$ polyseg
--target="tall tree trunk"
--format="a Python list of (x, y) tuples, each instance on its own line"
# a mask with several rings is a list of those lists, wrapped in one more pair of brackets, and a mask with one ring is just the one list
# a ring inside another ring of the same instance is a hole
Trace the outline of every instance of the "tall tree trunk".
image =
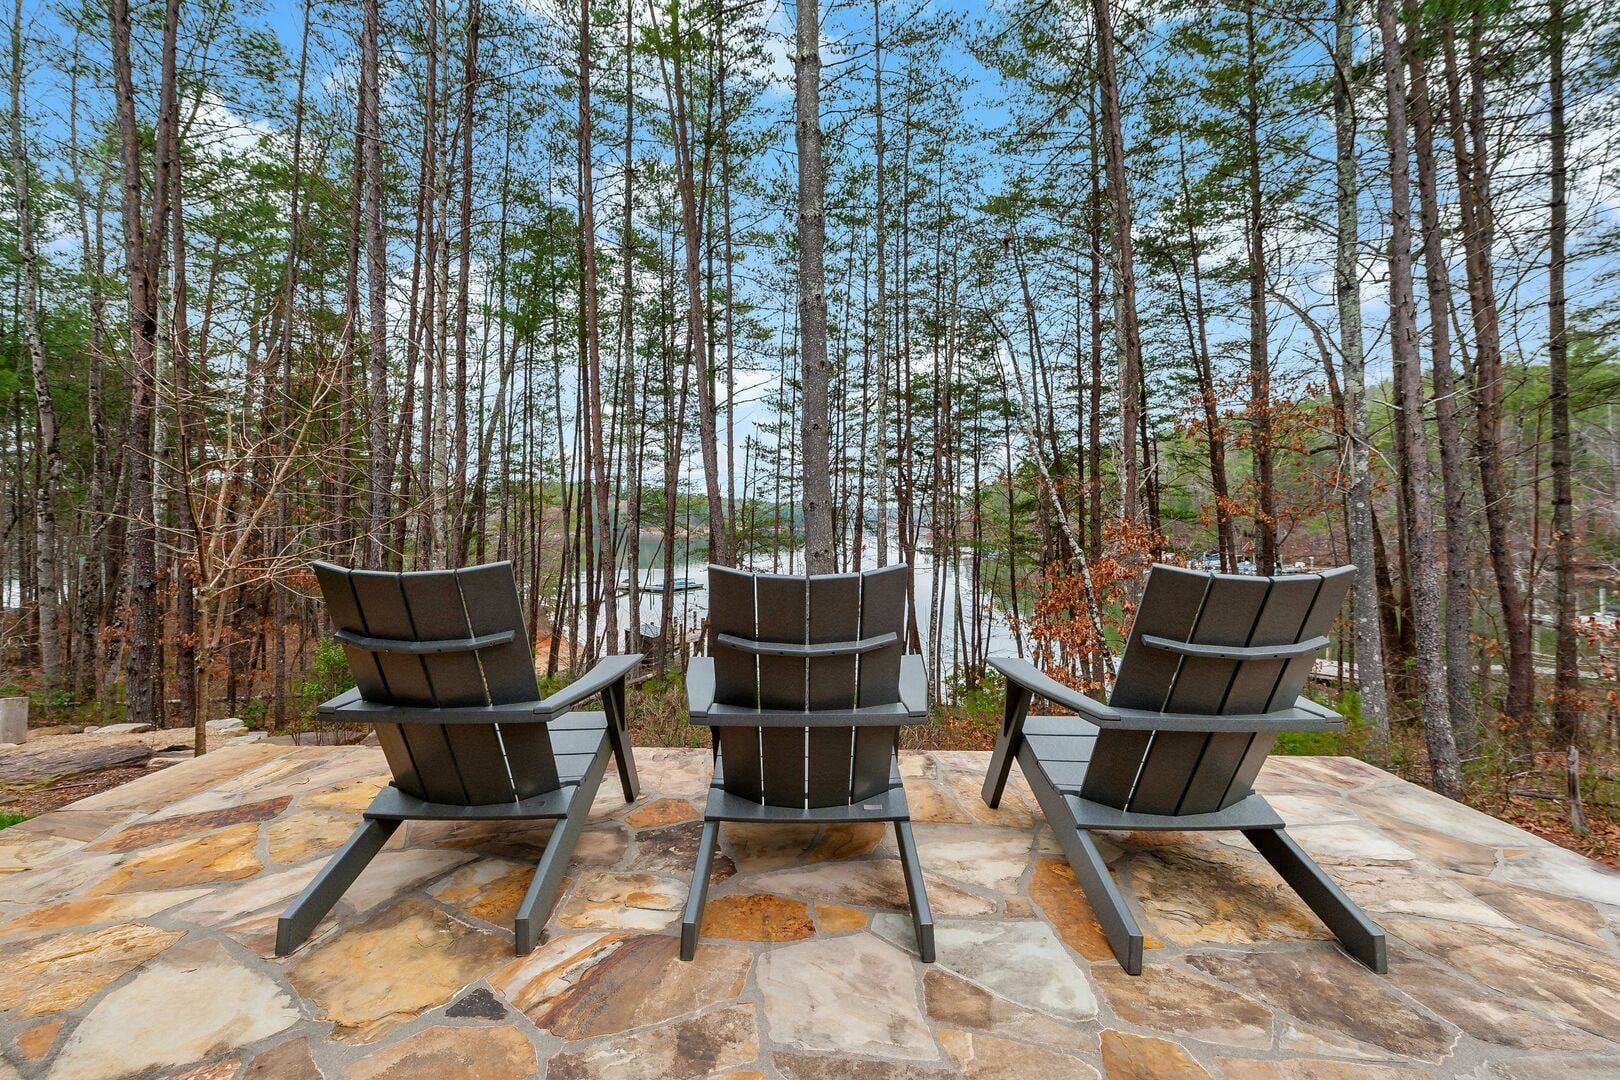
[(1120, 351), (1120, 381), (1118, 389), (1121, 416), (1120, 467), (1124, 520), (1134, 523), (1140, 518), (1140, 469), (1136, 454), (1140, 416), (1140, 384), (1142, 380), (1142, 355), (1136, 303), (1131, 206), (1125, 162), (1121, 112), (1115, 54), (1115, 42), (1108, 0), (1091, 0), (1096, 30), (1106, 175), (1113, 214), (1112, 250), (1116, 307), (1116, 333)]
[(1261, 148), (1259, 126), (1259, 76), (1254, 4), (1245, 4), (1246, 83), (1245, 114), (1248, 141), (1246, 191), (1248, 201), (1250, 360), (1250, 418), (1252, 433), (1252, 452), (1257, 493), (1255, 566), (1260, 575), (1274, 574), (1278, 557), (1271, 409), (1269, 346), (1265, 278), (1264, 207), (1261, 184)]
[(379, 60), (379, 23), (378, 0), (363, 0), (359, 151), (363, 156), (364, 219), (368, 288), (368, 316), (367, 339), (369, 362), (367, 421), (369, 510), (367, 530), (368, 565), (376, 570), (384, 567), (391, 457), (388, 440), (387, 351), (387, 292), (386, 239), (383, 226)]
[[(1457, 387), (1450, 364), (1451, 287), (1444, 249), (1434, 149), (1434, 129), (1425, 61), (1420, 48), (1409, 48), (1406, 53), (1410, 78), (1410, 97), (1421, 213), (1422, 242), (1428, 304), (1432, 377), (1439, 448), (1446, 532), (1445, 639), (1450, 720), (1461, 755), (1472, 757), (1477, 747), (1470, 640), (1472, 616), (1471, 557), (1464, 456), (1457, 416)], [(1413, 28), (1420, 26), (1416, 0), (1403, 0), (1404, 17)]]
[(624, 424), (627, 491), (626, 540), (628, 575), (629, 651), (642, 652), (640, 540), (642, 508), (642, 456), (645, 425), (637, 410), (634, 320), (634, 276), (636, 256), (634, 225), (635, 168), (634, 163), (635, 101), (634, 50), (635, 40), (634, 3), (625, 7), (624, 130), (624, 176), (622, 246), (621, 258), (623, 273), (621, 309), (625, 419)]
[(1553, 518), (1556, 608), (1554, 737), (1561, 745), (1573, 745), (1579, 738), (1580, 705), (1574, 582), (1574, 536), (1572, 482), (1572, 457), (1565, 286), (1567, 216), (1566, 191), (1567, 180), (1564, 63), (1565, 39), (1565, 12), (1563, 0), (1548, 0), (1550, 131), (1550, 195), (1548, 297), (1549, 400), (1552, 438), (1551, 459), (1554, 493)]
[(1533, 708), (1534, 682), (1529, 621), (1511, 543), (1512, 503), (1503, 466), (1500, 429), (1503, 379), (1498, 308), (1494, 283), (1494, 227), (1487, 142), (1484, 134), (1485, 84), (1483, 49), (1483, 9), (1476, 5), (1471, 20), (1469, 65), (1472, 88), (1467, 112), (1464, 108), (1454, 30), (1447, 21), (1443, 38), (1449, 111), (1452, 123), (1453, 151), (1458, 174), (1458, 202), (1475, 344), (1474, 383), (1475, 424), (1474, 438), (1487, 531), (1487, 546), (1496, 582), (1506, 648), (1507, 684), (1503, 710), (1520, 743), (1527, 737)]
[(827, 310), (823, 262), (824, 239), (824, 177), (820, 115), (820, 61), (819, 0), (798, 0), (795, 65), (798, 201), (799, 279), (798, 283), (802, 405), (803, 502), (805, 522), (806, 573), (829, 573), (835, 570), (830, 477), (829, 364), (827, 345)]
[(1391, 176), (1390, 303), (1392, 324), (1391, 347), (1398, 367), (1397, 391), (1401, 409), (1400, 423), (1409, 455), (1402, 475), (1409, 540), (1408, 561), (1416, 637), (1415, 659), (1423, 722), (1434, 789), (1453, 799), (1461, 793), (1461, 776), (1450, 719), (1440, 617), (1440, 590), (1433, 542), (1429, 466), (1423, 416), (1423, 390), (1417, 352), (1417, 332), (1412, 267), (1406, 85), (1402, 69), (1402, 47), (1393, 0), (1378, 0), (1377, 9), (1385, 84)]
[(1373, 512), (1359, 281), (1357, 260), (1359, 189), (1356, 154), (1356, 120), (1352, 109), (1350, 81), (1355, 71), (1354, 38), (1355, 6), (1353, 0), (1335, 0), (1334, 94), (1337, 225), (1335, 288), (1339, 318), (1345, 406), (1345, 456), (1350, 488), (1347, 503), (1347, 534), (1350, 557), (1358, 568), (1354, 584), (1353, 633), (1363, 721), (1371, 728), (1379, 750), (1386, 748), (1389, 735), (1388, 704), (1384, 670)]
[[(473, 155), (476, 120), (475, 102), (479, 82), (478, 53), (481, 12), (480, 0), (470, 0), (467, 13), (466, 46), (462, 110), (460, 119), (462, 144), (461, 148), (459, 208), (459, 254), (455, 335), (455, 424), (454, 429), (452, 514), (447, 526), (452, 529), (453, 545), (451, 557), (457, 566), (466, 562), (468, 530), (466, 526), (467, 505), (468, 445), (467, 365), (470, 279), (472, 275), (472, 209), (474, 180)], [(582, 133), (582, 138), (588, 143), (589, 133)]]
[(603, 436), (602, 377), (598, 320), (597, 272), (592, 153), (590, 0), (580, 0), (580, 34), (578, 131), (584, 303), (582, 313), (586, 347), (590, 456), (594, 474), (593, 493), (600, 599), (604, 609), (605, 653), (619, 652), (615, 587), (614, 529), (609, 506), (609, 464)]
[(55, 500), (64, 468), (59, 449), (56, 418), (40, 323), (40, 286), (32, 201), (30, 195), (30, 163), (23, 131), (21, 91), (23, 64), (21, 31), (23, 16), (22, 0), (15, 0), (11, 33), (11, 161), (22, 283), (21, 303), (23, 326), (33, 376), (37, 411), (37, 455), (41, 462), (39, 490), (35, 494), (35, 569), (38, 602), (39, 654), (41, 673), (47, 686), (57, 686), (62, 675), (57, 558), (58, 544)]

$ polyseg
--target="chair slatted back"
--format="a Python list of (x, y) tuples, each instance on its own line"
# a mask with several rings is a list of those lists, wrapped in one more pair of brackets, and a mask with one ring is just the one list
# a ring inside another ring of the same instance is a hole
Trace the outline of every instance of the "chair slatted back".
[(1245, 798), (1274, 741), (1274, 735), (1224, 730), (1218, 716), (1262, 714), (1293, 707), (1315, 662), (1315, 650), (1286, 658), (1235, 658), (1189, 655), (1154, 646), (1143, 638), (1155, 637), (1192, 645), (1258, 648), (1294, 645), (1326, 635), (1342, 604), (1356, 569), (1350, 565), (1322, 573), (1269, 577), (1211, 574), (1157, 564), (1151, 569), (1109, 702), (1116, 708), (1212, 716), (1209, 731), (1101, 731), (1081, 791), (1086, 799), (1134, 812), (1181, 815), (1214, 812)]
[[(452, 641), (511, 632), (511, 640), (478, 650), (408, 653), (342, 642), (361, 697), (369, 702), (415, 710), (512, 704), (536, 700), (539, 691), (511, 564), (504, 562), (453, 570), (402, 573), (354, 570), (318, 561), (313, 567), (335, 627), (352, 635), (403, 642)], [(555, 790), (560, 785), (548, 729), (544, 724), (437, 724), (427, 720), (372, 721), (397, 786), (407, 794), (433, 802), (463, 805), (484, 805), (512, 801)]]
[[(714, 659), (717, 704), (770, 710), (833, 711), (898, 703), (905, 609), (904, 565), (859, 574), (798, 576), (756, 574), (713, 565), (707, 570), (710, 607), (709, 655)], [(722, 758), (724, 789), (742, 798), (775, 806), (814, 807), (845, 805), (887, 790), (899, 726), (766, 726), (738, 724), (714, 726)], [(722, 634), (761, 643), (808, 645), (855, 641), (893, 632), (895, 641), (871, 651), (828, 656), (757, 655), (721, 641)]]

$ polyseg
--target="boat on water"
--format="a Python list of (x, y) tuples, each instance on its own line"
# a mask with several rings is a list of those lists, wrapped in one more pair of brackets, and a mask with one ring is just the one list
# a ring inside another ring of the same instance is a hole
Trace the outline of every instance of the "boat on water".
[[(685, 577), (678, 577), (671, 580), (670, 585), (671, 590), (676, 592), (691, 591), (700, 589), (704, 586), (701, 581)], [(657, 593), (663, 591), (663, 583), (643, 581), (640, 585), (641, 592)], [(629, 593), (630, 582), (626, 580), (620, 583), (617, 590), (619, 594)]]

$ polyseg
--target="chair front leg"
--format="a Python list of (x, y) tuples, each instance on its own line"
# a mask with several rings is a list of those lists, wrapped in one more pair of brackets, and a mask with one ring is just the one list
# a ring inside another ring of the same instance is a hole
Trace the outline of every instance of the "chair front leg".
[(683, 911), (681, 931), (680, 959), (691, 961), (695, 955), (713, 860), (717, 845), (719, 822), (706, 820), (703, 825), (687, 902)]
[(605, 770), (608, 748), (603, 746), (575, 789), (564, 818), (555, 825), (514, 921), (515, 952), (520, 956), (533, 951), (541, 941), (566, 870), (586, 821)]
[(603, 692), (603, 702), (608, 722), (608, 735), (612, 746), (620, 781), (626, 802), (634, 802), (639, 795), (639, 779), (627, 730), (626, 683), (624, 679), (620, 679)]
[(275, 952), (276, 956), (287, 956), (306, 940), (315, 927), (391, 837), (401, 823), (398, 819), (367, 819), (278, 919)]
[(925, 963), (933, 963), (935, 959), (934, 924), (918, 857), (912, 826), (910, 820), (896, 820), (894, 825), (909, 902), (913, 916), (920, 960)]
[(982, 792), (983, 801), (993, 809), (998, 807), (1013, 764), (1017, 757), (1022, 738), (1022, 728), (1033, 695), (1030, 690), (1009, 679), (1003, 720)]

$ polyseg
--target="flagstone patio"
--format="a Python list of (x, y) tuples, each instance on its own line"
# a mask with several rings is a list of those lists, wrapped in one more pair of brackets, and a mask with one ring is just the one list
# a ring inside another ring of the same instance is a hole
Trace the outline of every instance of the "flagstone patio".
[(917, 962), (892, 835), (875, 826), (728, 828), (696, 961), (677, 961), (677, 932), (709, 770), (706, 751), (639, 750), (645, 796), (632, 806), (604, 784), (543, 947), (514, 959), (509, 925), (549, 827), (413, 823), (400, 832), (298, 954), (272, 959), (274, 918), (351, 829), (387, 773), (380, 751), (256, 745), (225, 748), (0, 832), (0, 1076), (105, 1077), (143, 1073), (197, 1077), (756, 1077), (919, 1080), (948, 1077), (1387, 1078), (1426, 1075), (1514, 1078), (1620, 1076), (1620, 875), (1350, 758), (1271, 758), (1260, 781), (1298, 840), (1390, 932), (1390, 974), (1376, 977), (1348, 958), (1239, 835), (1117, 835), (1104, 849), (1150, 934), (1144, 976), (1123, 975), (1021, 780), (996, 812), (977, 800), (987, 754), (908, 754), (902, 759), (938, 929), (938, 963)]

